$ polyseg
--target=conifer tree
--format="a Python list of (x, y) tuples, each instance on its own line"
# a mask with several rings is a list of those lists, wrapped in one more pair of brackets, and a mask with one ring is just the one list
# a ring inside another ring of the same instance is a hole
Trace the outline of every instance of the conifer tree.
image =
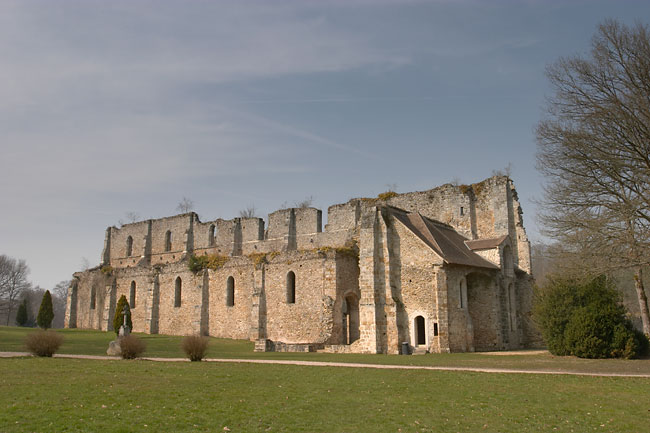
[(128, 312), (127, 319), (127, 325), (131, 331), (132, 329), (132, 323), (129, 304), (125, 296), (126, 295), (122, 295), (118, 301), (115, 312), (115, 315), (113, 321), (113, 325), (115, 333), (119, 336), (119, 331), (120, 327), (124, 324), (124, 316), (125, 312)]
[(27, 299), (25, 298), (21, 304), (20, 305), (17, 312), (16, 319), (16, 323), (17, 325), (22, 327), (26, 326), (29, 320), (28, 313)]
[(37, 318), (37, 323), (40, 328), (46, 329), (50, 328), (54, 317), (53, 307), (51, 295), (48, 289), (44, 294), (42, 300), (39, 310)]

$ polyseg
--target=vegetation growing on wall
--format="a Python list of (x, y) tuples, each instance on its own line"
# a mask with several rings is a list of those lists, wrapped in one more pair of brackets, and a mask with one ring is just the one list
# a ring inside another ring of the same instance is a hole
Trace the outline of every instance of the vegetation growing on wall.
[(108, 265), (103, 265), (100, 270), (102, 273), (103, 274), (107, 275), (111, 275), (113, 271), (113, 270), (112, 266)]
[(196, 273), (204, 269), (210, 269), (215, 271), (221, 268), (228, 262), (229, 258), (230, 257), (226, 256), (215, 254), (201, 256), (191, 255), (189, 259), (188, 266), (191, 271)]

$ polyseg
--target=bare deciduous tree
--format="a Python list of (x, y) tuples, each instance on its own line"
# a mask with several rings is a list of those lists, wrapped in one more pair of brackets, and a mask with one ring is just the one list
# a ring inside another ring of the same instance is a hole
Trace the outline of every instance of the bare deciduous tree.
[(186, 213), (191, 212), (194, 208), (194, 202), (190, 199), (184, 196), (175, 209), (181, 213)]
[(239, 216), (242, 218), (253, 218), (257, 217), (257, 211), (254, 205), (250, 205), (246, 207), (246, 208), (239, 211)]
[(597, 272), (608, 272), (619, 269), (633, 269), (644, 332), (650, 336), (650, 317), (641, 270), (650, 263), (650, 34), (648, 27), (640, 24), (630, 28), (609, 19), (601, 24), (593, 39), (590, 56), (563, 58), (548, 68), (547, 75), (556, 93), (548, 101), (546, 118), (537, 126), (538, 152), (538, 167), (547, 177), (544, 194), (544, 212), (542, 216), (547, 234), (559, 241), (563, 252)]
[(4, 255), (0, 255), (0, 311), (6, 315), (6, 325), (10, 324), (10, 317), (15, 308), (17, 307), (18, 301), (24, 291), (30, 288), (31, 284), (27, 279), (29, 272), (29, 268), (24, 260), (18, 260)]

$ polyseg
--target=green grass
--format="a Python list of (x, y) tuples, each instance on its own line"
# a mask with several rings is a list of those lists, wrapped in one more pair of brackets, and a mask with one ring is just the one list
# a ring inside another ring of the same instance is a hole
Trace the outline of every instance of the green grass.
[(50, 432), (69, 431), (129, 432), (133, 431), (222, 432), (226, 427), (233, 432), (471, 432), (606, 431), (648, 431), (650, 379), (425, 371), (211, 363), (159, 363), (147, 361), (105, 361), (57, 358), (13, 358), (0, 361), (0, 431)]
[[(211, 338), (208, 354), (210, 358), (228, 358), (299, 360), (357, 363), (468, 367), (501, 368), (524, 370), (565, 371), (599, 373), (650, 374), (650, 359), (632, 360), (621, 360), (617, 359), (599, 360), (580, 359), (573, 357), (556, 357), (549, 354), (496, 356), (477, 353), (431, 354), (420, 356), (308, 353), (253, 353), (253, 343), (248, 341)], [(73, 354), (105, 355), (109, 342), (115, 338), (115, 333), (91, 330), (66, 329), (57, 331), (64, 335), (65, 339), (58, 353)], [(136, 334), (147, 343), (147, 349), (143, 356), (154, 357), (185, 357), (179, 345), (182, 337), (159, 335)], [(0, 351), (24, 351), (24, 340), (27, 334), (36, 330), (30, 328), (0, 327)]]

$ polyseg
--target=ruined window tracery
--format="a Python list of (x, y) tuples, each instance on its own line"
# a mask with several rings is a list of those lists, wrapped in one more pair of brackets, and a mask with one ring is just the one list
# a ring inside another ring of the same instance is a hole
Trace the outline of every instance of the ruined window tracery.
[(234, 306), (235, 300), (234, 301), (234, 296), (235, 284), (234, 279), (231, 275), (227, 280), (226, 295), (226, 305), (229, 306)]
[(294, 304), (295, 302), (296, 297), (295, 288), (295, 274), (292, 270), (287, 274), (286, 289), (287, 293), (286, 294), (286, 302), (290, 304)]
[(174, 307), (180, 307), (181, 305), (181, 297), (182, 285), (182, 281), (180, 277), (177, 277), (175, 283), (175, 292), (174, 303)]

